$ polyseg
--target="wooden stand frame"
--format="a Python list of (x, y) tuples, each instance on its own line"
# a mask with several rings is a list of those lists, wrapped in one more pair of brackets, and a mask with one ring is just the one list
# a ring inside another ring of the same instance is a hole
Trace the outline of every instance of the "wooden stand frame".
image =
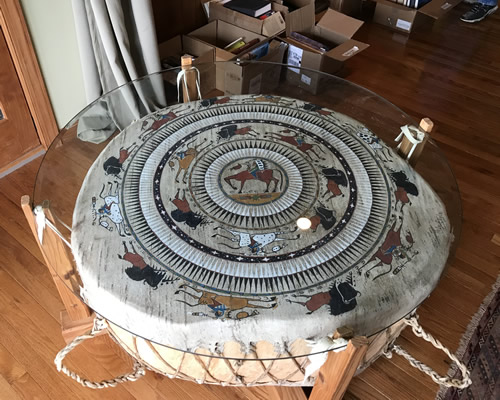
[[(66, 309), (61, 315), (61, 321), (63, 337), (68, 342), (92, 327), (93, 313), (73, 292), (79, 288), (80, 284), (73, 268), (70, 256), (61, 238), (50, 229), (45, 229), (43, 243), (38, 240), (36, 221), (30, 202), (29, 196), (22, 196), (21, 205), (36, 240), (44, 257), (45, 261), (55, 283)], [(341, 400), (351, 380), (367, 352), (369, 343), (366, 337), (354, 336), (350, 329), (344, 327), (338, 329), (335, 333), (334, 338), (342, 337), (350, 340), (345, 350), (336, 353), (331, 351), (324, 365), (320, 368), (318, 377), (308, 400)], [(189, 99), (197, 99), (196, 80), (196, 71), (190, 69), (192, 61), (190, 57), (183, 57), (182, 61), (187, 87), (183, 85), (184, 103)], [(289, 400), (307, 400), (308, 398), (301, 387), (283, 387), (274, 387), (273, 393), (276, 399)], [(433, 127), (433, 123), (428, 119), (423, 119), (419, 127), (426, 133), (426, 138), (413, 153), (411, 165), (415, 165), (422, 151), (428, 136)], [(404, 158), (412, 148), (403, 139), (399, 151)], [(48, 201), (42, 205), (46, 217), (54, 223), (53, 217), (50, 211)]]
[[(67, 343), (75, 337), (86, 331), (92, 326), (93, 316), (93, 311), (79, 299), (75, 292), (78, 293), (80, 285), (79, 279), (72, 267), (71, 256), (69, 250), (62, 240), (52, 229), (46, 228), (43, 235), (43, 242), (40, 242), (37, 232), (37, 225), (33, 209), (28, 195), (21, 198), (21, 206), (30, 227), (33, 235), (39, 247), (47, 267), (52, 277), (65, 308), (61, 313), (62, 334)], [(55, 223), (53, 216), (50, 210), (48, 202), (43, 202), (42, 208), (47, 219)]]

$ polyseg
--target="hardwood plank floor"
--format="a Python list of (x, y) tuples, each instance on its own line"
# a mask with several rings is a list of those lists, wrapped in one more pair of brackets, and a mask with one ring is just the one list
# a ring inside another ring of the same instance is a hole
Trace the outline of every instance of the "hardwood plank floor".
[[(461, 4), (431, 27), (415, 32), (405, 45), (397, 41), (400, 36), (373, 23), (363, 27), (358, 38), (372, 46), (349, 62), (346, 78), (376, 92), (398, 106), (417, 120), (423, 117), (430, 117), (438, 127), (433, 137), (444, 152), (456, 176), (463, 201), (463, 227), (458, 250), (437, 288), (418, 310), (422, 325), (452, 350), (456, 350), (460, 339), (470, 319), (490, 290), (500, 271), (500, 246), (491, 240), (500, 229), (500, 14), (495, 15), (477, 25), (464, 24), (457, 19), (469, 6)], [(433, 399), (438, 387), (428, 377), (412, 368), (402, 367), (400, 358), (396, 355), (390, 360), (382, 359), (376, 362), (372, 371), (368, 369), (353, 380), (348, 392), (356, 398), (371, 399), (373, 394), (365, 389), (365, 384), (391, 399)], [(419, 359), (434, 367), (439, 373), (446, 373), (449, 366), (445, 356), (428, 344), (414, 337), (410, 330), (405, 330), (398, 342)], [(420, 391), (414, 383), (415, 379), (432, 389), (431, 393)]]
[[(457, 348), (461, 336), (480, 303), (488, 293), (500, 270), (500, 11), (476, 26), (462, 23), (457, 18), (468, 6), (460, 5), (435, 25), (414, 33), (406, 43), (401, 43), (401, 37), (382, 27), (366, 23), (358, 35), (358, 39), (371, 44), (370, 48), (350, 60), (344, 73), (346, 78), (376, 92), (401, 108), (417, 120), (425, 116), (431, 118), (438, 128), (433, 137), (441, 147), (455, 172), (463, 201), (463, 228), (459, 247), (438, 287), (419, 309), (421, 321), (425, 328), (453, 350)], [(102, 392), (86, 389), (56, 371), (52, 361), (55, 354), (64, 344), (59, 331), (59, 312), (63, 307), (19, 206), (21, 195), (31, 193), (39, 163), (38, 159), (0, 180), (0, 248), (3, 254), (0, 264), (0, 399), (174, 399), (191, 400), (228, 398), (235, 399), (268, 399), (272, 391), (264, 388), (242, 389), (199, 385), (148, 373), (144, 379)], [(347, 399), (433, 399), (438, 388), (429, 378), (412, 368), (397, 356), (390, 359), (381, 359), (353, 380), (346, 395)], [(132, 364), (121, 350), (102, 337), (77, 349), (67, 360), (70, 366), (94, 379), (102, 379), (126, 371)], [(446, 373), (449, 365), (443, 354), (406, 330), (397, 343), (441, 373)]]

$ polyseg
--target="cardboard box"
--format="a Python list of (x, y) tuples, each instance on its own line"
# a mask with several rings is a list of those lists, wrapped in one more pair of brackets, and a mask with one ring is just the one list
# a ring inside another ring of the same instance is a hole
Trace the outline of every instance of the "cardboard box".
[(399, 32), (410, 33), (416, 28), (427, 23), (431, 23), (445, 14), (462, 1), (460, 0), (434, 0), (418, 9), (414, 9), (386, 0), (373, 0), (377, 2), (373, 21), (380, 24), (387, 26)]
[(314, 0), (288, 0), (287, 4), (297, 8), (289, 12), (289, 8), (282, 5), (276, 7), (284, 16), (286, 28), (286, 34), (288, 37), (293, 30), (299, 32), (307, 29), (314, 25), (315, 21), (315, 7)]
[(259, 43), (248, 50), (253, 49), (268, 39), (264, 36), (256, 33), (239, 27), (224, 21), (216, 20), (211, 22), (188, 34), (188, 36), (210, 45), (215, 48), (215, 61), (228, 61), (236, 58), (238, 56), (225, 50), (224, 47), (235, 40), (241, 38), (247, 43), (254, 39), (259, 39)]
[[(327, 45), (332, 46), (330, 50), (322, 54), (311, 50), (290, 38), (284, 39), (289, 43), (288, 56), (285, 62), (298, 67), (308, 68), (332, 74), (336, 73), (342, 66), (345, 61), (369, 47), (369, 45), (352, 39), (352, 37), (358, 29), (362, 26), (363, 22), (330, 9), (328, 9), (318, 23), (298, 32), (313, 39), (317, 40)], [(297, 68), (289, 67), (286, 74), (287, 80), (316, 94), (321, 78), (321, 74), (312, 74), (308, 75)]]
[[(223, 49), (227, 45), (233, 41), (241, 37), (247, 43), (256, 38), (259, 39), (259, 43), (251, 47), (247, 52), (252, 50), (261, 45), (269, 39), (264, 36), (241, 28), (224, 21), (214, 20), (187, 35), (211, 46), (215, 49), (215, 61), (230, 61), (242, 56), (243, 54), (236, 55)], [(220, 65), (216, 65), (216, 87), (220, 90), (224, 90), (224, 73)]]
[[(223, 84), (218, 89), (224, 91), (227, 95), (244, 94), (261, 94), (274, 89), (278, 86), (282, 67), (279, 65), (254, 63), (242, 61), (239, 63), (231, 63), (221, 66)], [(267, 55), (258, 60), (282, 64), (287, 45), (284, 41), (272, 40), (269, 44), (269, 49)]]
[[(197, 67), (200, 72), (200, 89), (202, 93), (207, 93), (215, 88), (216, 71), (214, 63), (215, 59), (215, 51), (214, 47), (185, 35), (179, 35), (159, 45), (159, 49), (160, 59), (163, 60), (168, 57), (173, 57), (178, 58), (178, 66), (180, 66), (180, 58), (184, 55), (188, 54), (194, 57), (193, 64)], [(172, 85), (177, 86), (177, 72), (166, 72), (164, 75), (165, 79)]]
[(329, 7), (334, 10), (350, 16), (359, 16), (361, 13), (363, 0), (330, 0), (330, 4)]
[(269, 37), (277, 35), (285, 30), (285, 21), (282, 14), (279, 12), (282, 8), (278, 5), (274, 3), (271, 5), (272, 9), (275, 13), (263, 20), (246, 15), (230, 9), (219, 3), (209, 3), (209, 21), (220, 20), (227, 22), (247, 30)]

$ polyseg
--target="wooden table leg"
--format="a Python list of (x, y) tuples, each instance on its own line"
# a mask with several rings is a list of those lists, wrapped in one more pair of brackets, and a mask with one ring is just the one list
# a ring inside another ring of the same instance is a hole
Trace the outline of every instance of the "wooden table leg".
[(331, 352), (328, 357), (326, 362), (321, 368), (310, 396), (308, 400), (341, 400), (348, 386), (368, 348), (368, 341), (366, 337), (355, 337), (348, 342), (347, 348), (343, 351), (337, 353)]
[[(69, 251), (59, 236), (47, 226), (45, 229), (43, 243), (40, 243), (38, 238), (36, 221), (29, 196), (23, 196), (21, 200), (21, 206), (35, 239), (38, 244), (45, 261), (70, 319), (74, 321), (78, 321), (82, 319), (86, 319), (91, 316), (91, 311), (81, 300), (76, 294), (79, 287), (79, 284), (74, 275)], [(44, 210), (46, 217), (52, 219), (49, 208), (48, 203), (44, 205)]]

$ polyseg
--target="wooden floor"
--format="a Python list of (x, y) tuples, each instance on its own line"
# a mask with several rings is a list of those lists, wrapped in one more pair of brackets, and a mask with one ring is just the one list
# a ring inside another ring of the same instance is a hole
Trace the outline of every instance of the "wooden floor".
[[(463, 201), (463, 230), (456, 256), (437, 288), (419, 309), (422, 325), (446, 345), (455, 350), (466, 327), (500, 271), (500, 239), (500, 214), (500, 12), (477, 25), (466, 25), (457, 19), (467, 6), (457, 6), (445, 19), (413, 36), (404, 44), (404, 38), (376, 25), (367, 24), (361, 31), (359, 39), (371, 44), (370, 48), (352, 59), (348, 66), (347, 78), (374, 91), (400, 107), (417, 120), (424, 116), (432, 118), (439, 127), (434, 137), (443, 149), (456, 175)], [(4, 255), (0, 262), (0, 399), (169, 399), (268, 399), (274, 389), (253, 389), (249, 391), (213, 386), (208, 387), (161, 377), (149, 372), (144, 379), (102, 392), (85, 389), (56, 371), (53, 362), (56, 352), (64, 346), (58, 320), (61, 303), (19, 207), (20, 196), (31, 192), (39, 159), (0, 180), (0, 249)], [(439, 387), (395, 355), (392, 360), (381, 359), (351, 382), (346, 399), (433, 399)], [(127, 370), (129, 366), (104, 339), (99, 339), (74, 351), (68, 364), (92, 379), (102, 379)], [(443, 354), (413, 336), (408, 331), (397, 341), (418, 358), (445, 374), (449, 364)]]

